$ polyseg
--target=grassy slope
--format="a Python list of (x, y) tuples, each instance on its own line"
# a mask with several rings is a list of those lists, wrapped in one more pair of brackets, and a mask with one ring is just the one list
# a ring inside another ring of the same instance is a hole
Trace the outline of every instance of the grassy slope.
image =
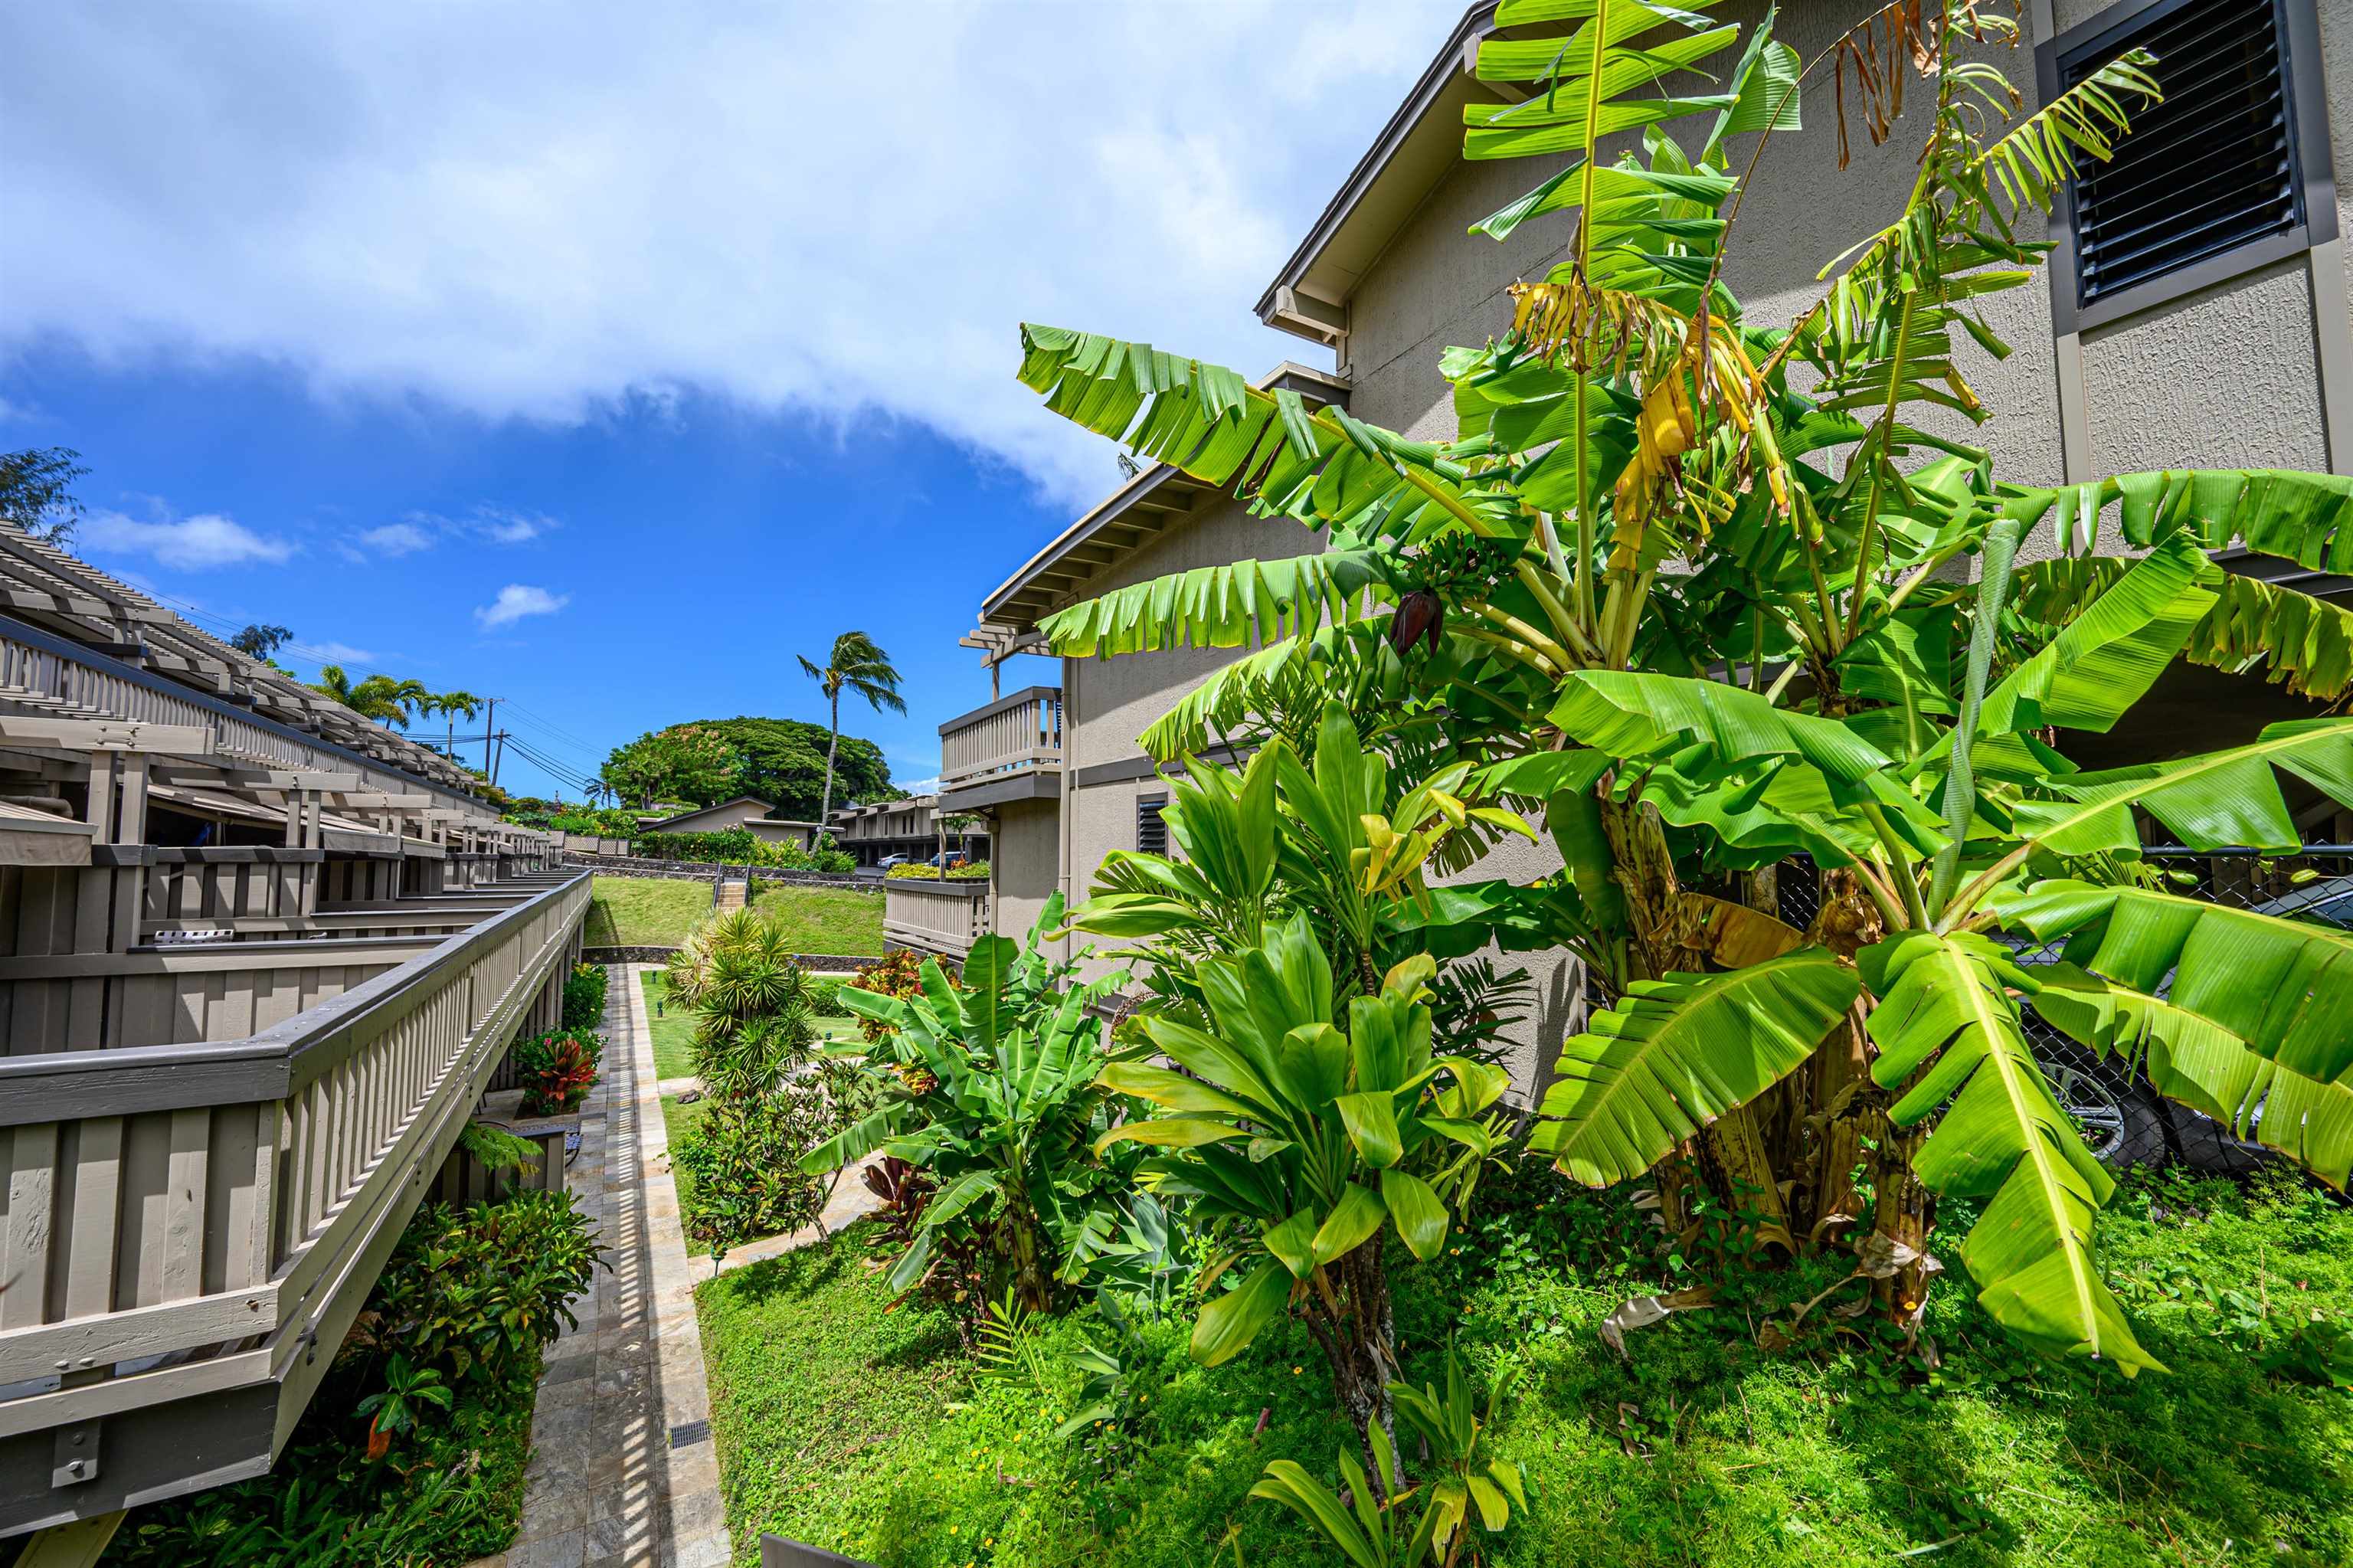
[[(584, 939), (587, 946), (678, 946), (711, 913), (711, 893), (708, 884), (670, 879), (596, 876), (592, 883), (592, 900)], [(753, 907), (785, 929), (797, 952), (879, 956), (882, 951), (882, 895), (843, 889), (769, 885), (760, 887)]]
[(586, 946), (678, 946), (711, 911), (712, 896), (708, 884), (670, 879), (598, 876), (592, 878), (592, 902), (583, 939)]
[[(2104, 1229), (2105, 1266), (2132, 1300), (2142, 1341), (2175, 1370), (2128, 1383), (2105, 1371), (2034, 1360), (2000, 1340), (1953, 1276), (1933, 1299), (1926, 1326), (1944, 1351), (1935, 1383), (1861, 1341), (1823, 1307), (1796, 1351), (1755, 1351), (1745, 1321), (1817, 1288), (1826, 1277), (1764, 1276), (1753, 1283), (1772, 1299), (1683, 1316), (1630, 1336), (1622, 1364), (1592, 1330), (1616, 1302), (1655, 1287), (1631, 1214), (1581, 1197), (1496, 1209), (1454, 1260), (1396, 1271), (1409, 1372), (1426, 1377), (1449, 1331), (1477, 1367), (1514, 1360), (1527, 1375), (1497, 1446), (1525, 1470), (1533, 1506), (1488, 1556), (1499, 1565), (1846, 1564), (1927, 1549), (1939, 1565), (2148, 1564), (2248, 1559), (2305, 1568), (2353, 1561), (2353, 1397), (2273, 1381), (2223, 1335), (2197, 1280), (2353, 1316), (2353, 1213), (2306, 1200), (2275, 1207), (2212, 1188), (2126, 1197)], [(1293, 1457), (1329, 1479), (1338, 1437), (1317, 1352), (1303, 1330), (1288, 1327), (1215, 1372), (1190, 1365), (1180, 1324), (1150, 1330), (1164, 1379), (1148, 1449), (1102, 1482), (1083, 1457), (1050, 1438), (1055, 1417), (1026, 1389), (976, 1383), (950, 1319), (928, 1305), (897, 1308), (862, 1255), (871, 1224), (818, 1248), (718, 1277), (699, 1293), (731, 1526), (749, 1564), (764, 1528), (899, 1568), (963, 1564), (1222, 1565), (1233, 1528), (1250, 1568), (1335, 1563), (1290, 1515), (1245, 1498), (1266, 1459)], [(1065, 1319), (1049, 1343), (1066, 1350), (1085, 1324)], [(2185, 1201), (2211, 1217), (2182, 1224)]]
[(764, 885), (758, 890), (753, 907), (787, 932), (796, 952), (879, 957), (882, 952), (882, 895), (847, 889)]

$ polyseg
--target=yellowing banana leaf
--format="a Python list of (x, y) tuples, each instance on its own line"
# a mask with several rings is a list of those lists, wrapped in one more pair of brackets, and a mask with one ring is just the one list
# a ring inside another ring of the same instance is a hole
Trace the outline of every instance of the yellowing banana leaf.
[(1985, 1209), (1963, 1243), (1962, 1255), (1989, 1313), (2008, 1330), (2031, 1343), (2063, 1352), (2109, 1359), (2128, 1375), (2160, 1364), (2139, 1346), (2092, 1256), (2093, 1220), (2114, 1184), (2079, 1138), (2027, 1045), (2014, 1004), (2004, 988), (2008, 951), (1982, 937), (1915, 931), (1878, 944), (1858, 955), (1865, 982), (1881, 999), (1867, 1025), (1881, 1052), (1871, 1071), (1882, 1088), (1905, 1090), (1888, 1114), (1897, 1127), (1911, 1127), (1942, 1108), (1941, 1118), (1915, 1157), (1914, 1173), (1932, 1192), (1985, 1200)]
[(1604, 1186), (1639, 1175), (1703, 1128), (1754, 1097), (1803, 1062), (1859, 994), (1858, 976), (1824, 948), (1807, 948), (1747, 968), (1716, 975), (1671, 975), (1665, 980), (1635, 982), (1616, 1009), (1594, 1014), (1588, 1031), (1565, 1041), (1530, 1148), (1554, 1156), (1561, 1171), (1591, 1186)]

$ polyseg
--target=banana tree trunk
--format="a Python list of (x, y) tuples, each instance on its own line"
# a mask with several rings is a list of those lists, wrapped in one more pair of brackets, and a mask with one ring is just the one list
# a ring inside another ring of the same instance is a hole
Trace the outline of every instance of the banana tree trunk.
[[(1742, 1107), (1725, 1115), (1677, 1151), (1681, 1169), (1662, 1179), (1659, 1189), (1663, 1217), (1671, 1232), (1680, 1236), (1694, 1229), (1697, 1192), (1704, 1190), (1720, 1213), (1755, 1237), (1757, 1245), (1794, 1250), (1779, 1181), (1753, 1107)], [(1634, 978), (1658, 979), (1681, 968), (1696, 968), (1699, 960), (1684, 953), (1678, 939), (1680, 887), (1660, 816), (1653, 806), (1622, 803), (1604, 798), (1600, 819), (1626, 902)]]

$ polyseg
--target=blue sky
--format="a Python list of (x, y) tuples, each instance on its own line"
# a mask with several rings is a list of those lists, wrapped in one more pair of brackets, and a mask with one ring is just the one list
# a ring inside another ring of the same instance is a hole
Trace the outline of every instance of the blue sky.
[[(987, 697), (976, 654), (955, 646), (985, 591), (1118, 480), (1111, 449), (1043, 413), (1011, 377), (1024, 317), (1137, 336), (1254, 370), (1319, 352), (1257, 326), (1249, 307), (1441, 38), (1454, 9), (1388, 0), (1305, 13), (1266, 0), (1084, 5), (1050, 0), (910, 7), (288, 7), (226, 3), (185, 10), (100, 4), (0, 12), (0, 49), (16, 61), (0, 207), (0, 448), (66, 444), (83, 452), (90, 558), (223, 625), (266, 620), (295, 630), (306, 677), (322, 658), (509, 699), (517, 733), (575, 778), (640, 731), (699, 715), (824, 716), (795, 660), (851, 627), (872, 633), (907, 676), (908, 715), (845, 715), (845, 726), (878, 739), (903, 782), (937, 770), (936, 724)], [(543, 792), (562, 782), (510, 752), (503, 782)]]

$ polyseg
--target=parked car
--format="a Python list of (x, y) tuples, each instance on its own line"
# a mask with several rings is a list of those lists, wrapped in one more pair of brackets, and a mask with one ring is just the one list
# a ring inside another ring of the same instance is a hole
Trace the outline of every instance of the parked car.
[(912, 857), (903, 853), (895, 853), (884, 857), (876, 863), (879, 868), (885, 870), (912, 863)]

